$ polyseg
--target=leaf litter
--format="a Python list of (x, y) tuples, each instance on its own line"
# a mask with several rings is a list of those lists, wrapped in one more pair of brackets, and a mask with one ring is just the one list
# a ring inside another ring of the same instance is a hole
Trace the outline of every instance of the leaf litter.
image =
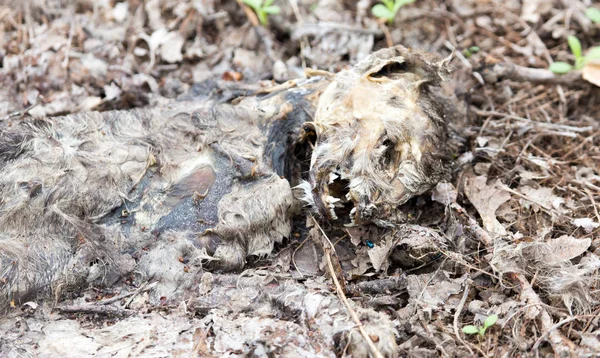
[[(352, 304), (372, 341), (393, 343), (378, 348), (391, 356), (533, 356), (555, 354), (563, 356), (593, 356), (599, 353), (598, 284), (600, 224), (600, 138), (598, 88), (582, 81), (569, 84), (497, 75), (492, 69), (499, 63), (545, 69), (553, 58), (569, 58), (567, 35), (576, 34), (587, 49), (599, 43), (600, 29), (585, 17), (587, 1), (508, 1), (501, 4), (461, 0), (443, 1), (420, 1), (402, 9), (389, 29), (392, 41), (447, 56), (453, 49), (458, 58), (451, 90), (458, 94), (466, 114), (456, 119), (463, 142), (461, 165), (450, 183), (439, 184), (431, 194), (414, 199), (401, 208), (409, 223), (393, 234), (351, 229), (334, 244)], [(386, 44), (383, 28), (365, 11), (374, 2), (333, 0), (303, 1), (280, 2), (281, 14), (274, 15), (266, 32), (253, 28), (235, 1), (193, 0), (72, 1), (34, 0), (16, 6), (6, 1), (0, 8), (2, 26), (0, 110), (0, 126), (7, 126), (24, 114), (40, 118), (89, 110), (126, 109), (147, 106), (191, 93), (198, 84), (209, 79), (265, 86), (302, 76), (304, 66), (337, 72)], [(279, 356), (368, 356), (369, 351), (326, 275), (322, 246), (299, 235), (302, 240), (290, 240), (288, 249), (237, 274), (203, 273), (196, 291), (188, 300), (159, 306), (151, 304), (144, 285), (128, 283), (113, 287), (92, 287), (78, 295), (58, 295), (56, 302), (44, 301), (16, 305), (0, 322), (0, 355), (24, 355), (42, 352), (47, 356)], [(481, 340), (461, 334), (462, 326), (481, 323), (493, 313), (500, 317)], [(582, 78), (598, 86), (598, 62), (590, 61), (582, 69)], [(66, 313), (52, 308), (69, 305), (80, 307), (79, 313)], [(473, 46), (481, 49), (467, 58), (460, 52)], [(104, 313), (90, 308), (109, 302)]]

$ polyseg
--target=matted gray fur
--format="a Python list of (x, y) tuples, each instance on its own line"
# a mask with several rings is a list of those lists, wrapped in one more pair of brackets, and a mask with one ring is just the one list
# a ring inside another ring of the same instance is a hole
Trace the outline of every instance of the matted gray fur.
[(280, 109), (287, 101), (279, 96), (268, 99), (249, 98), (235, 106), (210, 103), (174, 103), (171, 108), (98, 113), (86, 113), (48, 119), (26, 119), (0, 131), (0, 306), (39, 292), (56, 292), (74, 285), (109, 284), (134, 271), (150, 277), (165, 278), (160, 294), (172, 295), (188, 286), (193, 276), (173, 267), (183, 258), (192, 271), (203, 270), (200, 261), (210, 262), (215, 269), (231, 270), (241, 268), (249, 255), (265, 255), (291, 231), (289, 221), (294, 204), (289, 182), (271, 170), (273, 158), (265, 154), (269, 121), (292, 121)]

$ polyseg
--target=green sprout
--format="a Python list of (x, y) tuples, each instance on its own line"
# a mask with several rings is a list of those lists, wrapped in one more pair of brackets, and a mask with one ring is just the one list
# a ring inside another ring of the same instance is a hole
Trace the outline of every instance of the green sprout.
[(243, 3), (247, 5), (253, 9), (257, 16), (261, 24), (264, 26), (268, 24), (268, 15), (273, 14), (279, 14), (281, 10), (279, 6), (273, 5), (274, 0), (243, 0)]
[(492, 326), (496, 323), (498, 319), (498, 315), (494, 314), (488, 316), (485, 320), (482, 327), (471, 325), (464, 326), (462, 330), (464, 334), (477, 334), (482, 338), (483, 338), (485, 334), (487, 329)]
[(591, 48), (585, 56), (583, 56), (582, 47), (580, 42), (578, 38), (572, 35), (568, 36), (568, 43), (569, 47), (575, 58), (575, 63), (574, 65), (564, 62), (555, 62), (550, 65), (549, 70), (556, 74), (564, 74), (569, 72), (574, 69), (578, 70), (584, 67), (587, 62), (600, 59), (600, 47), (595, 47)]
[(382, 4), (377, 4), (372, 8), (372, 12), (376, 17), (387, 20), (390, 25), (393, 21), (399, 9), (404, 6), (415, 2), (415, 0), (381, 0)]
[(592, 8), (588, 8), (586, 12), (586, 16), (593, 22), (597, 24), (600, 24), (600, 9), (590, 7)]
[(477, 46), (472, 46), (467, 49), (463, 50), (463, 55), (467, 58), (468, 58), (474, 54), (480, 51), (480, 48)]

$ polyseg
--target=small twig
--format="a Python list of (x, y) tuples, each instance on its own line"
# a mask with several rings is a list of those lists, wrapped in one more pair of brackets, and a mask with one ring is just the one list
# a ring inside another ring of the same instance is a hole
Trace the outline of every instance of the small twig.
[(278, 60), (273, 51), (273, 44), (269, 35), (263, 26), (261, 26), (260, 22), (255, 12), (241, 0), (236, 0), (238, 4), (242, 9), (248, 19), (252, 25), (258, 37), (263, 43), (265, 47), (265, 52), (270, 59), (274, 62)]
[(245, 4), (244, 4), (242, 0), (236, 0), (239, 6), (241, 7), (249, 21), (251, 22), (252, 26), (256, 27), (260, 26), (260, 23), (257, 16), (251, 8)]
[(388, 48), (389, 47), (393, 47), (394, 45), (392, 37), (390, 32), (385, 23), (380, 23), (380, 26), (385, 36)]
[(557, 75), (547, 69), (535, 68), (531, 68), (517, 65), (510, 63), (496, 63), (484, 69), (481, 73), (486, 82), (490, 83), (497, 82), (502, 79), (506, 79), (518, 82), (528, 82), (536, 84), (555, 84), (564, 85), (568, 87), (582, 87), (588, 83), (582, 80), (582, 75), (580, 71), (572, 71), (563, 75)]
[(153, 282), (152, 284), (148, 284), (147, 282), (134, 291), (123, 294), (116, 297), (99, 302), (97, 303), (100, 304), (105, 304), (103, 305), (109, 304), (113, 302), (119, 301), (121, 299), (131, 296), (131, 297), (123, 306), (123, 308), (127, 308), (132, 301), (139, 293), (150, 290), (151, 289), (157, 285), (157, 282)]
[[(540, 340), (548, 340), (555, 354), (560, 357), (567, 357), (577, 352), (575, 344), (556, 330), (555, 325), (552, 325), (552, 319), (549, 313), (544, 309), (544, 305), (538, 295), (522, 273), (516, 273), (512, 276), (518, 281), (521, 286), (521, 299), (529, 304), (536, 305), (540, 312), (537, 316), (541, 326), (541, 330), (545, 333), (540, 338)], [(534, 350), (538, 346), (537, 341)]]
[[(461, 300), (457, 306), (456, 309), (453, 321), (453, 327), (455, 335), (458, 341), (464, 345), (467, 349), (471, 355), (475, 355), (473, 351), (467, 343), (467, 342), (462, 339), (459, 332), (458, 325), (459, 318), (465, 303), (468, 297), (470, 286), (467, 284), (464, 291), (463, 296)], [(485, 355), (481, 350), (480, 352), (485, 356)]]
[(399, 277), (390, 277), (378, 279), (374, 279), (366, 281), (362, 281), (355, 284), (349, 285), (349, 291), (352, 293), (365, 293), (376, 294), (391, 293), (406, 290), (407, 286), (407, 281), (405, 276), (401, 276)]
[(63, 69), (67, 69), (68, 68), (70, 53), (75, 32), (75, 18), (73, 13), (73, 16), (69, 32), (69, 34), (65, 51), (65, 55), (62, 64)]
[(332, 22), (320, 22), (316, 23), (303, 23), (302, 25), (295, 27), (290, 37), (295, 40), (303, 36), (322, 36), (328, 33), (345, 33), (350, 32), (378, 36), (380, 36), (384, 33), (379, 29), (369, 29), (344, 23)]
[(591, 202), (597, 219), (600, 224), (600, 214), (598, 210), (597, 205), (594, 198), (592, 194), (587, 187), (583, 187), (584, 190), (586, 194), (589, 198)]
[(555, 324), (549, 329), (545, 332), (542, 335), (536, 342), (532, 348), (533, 351), (537, 350), (540, 344), (547, 339), (550, 333), (561, 326), (565, 324), (573, 321), (577, 319), (577, 317), (569, 317)]
[(95, 314), (99, 314), (109, 316), (113, 316), (124, 317), (132, 315), (136, 313), (136, 310), (123, 309), (118, 307), (102, 305), (73, 305), (69, 306), (63, 306), (55, 308), (62, 313), (72, 313)]
[[(371, 351), (374, 357), (378, 358), (382, 358), (384, 357), (365, 330), (356, 312), (352, 308), (349, 301), (345, 295), (343, 290), (340, 284), (334, 269), (331, 257), (331, 251), (332, 247), (324, 247), (324, 251), (327, 262), (328, 269), (336, 288), (337, 293), (340, 299), (343, 303), (348, 311), (348, 312), (356, 324), (359, 331), (368, 344)], [(330, 242), (329, 238), (327, 236), (321, 227), (316, 220), (311, 216), (315, 224), (319, 229), (323, 236)]]

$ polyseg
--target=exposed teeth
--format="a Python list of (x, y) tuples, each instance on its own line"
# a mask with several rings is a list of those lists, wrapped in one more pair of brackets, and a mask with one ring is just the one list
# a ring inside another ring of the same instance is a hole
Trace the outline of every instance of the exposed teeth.
[(356, 207), (353, 207), (350, 212), (350, 216), (352, 217), (356, 212), (356, 210), (357, 212)]
[[(333, 220), (337, 220), (338, 218), (335, 212), (336, 203), (337, 203), (341, 200), (338, 198), (336, 198), (330, 195), (328, 195), (323, 198), (324, 203), (327, 207), (329, 211), (330, 215)], [(336, 204), (339, 205), (341, 204)]]
[(336, 220), (338, 219), (337, 215), (336, 215), (333, 207), (331, 206), (330, 205), (329, 210), (332, 220)]
[(351, 222), (343, 225), (346, 227), (353, 227), (357, 225), (352, 217), (351, 218)]
[(340, 177), (336, 174), (332, 172), (332, 173), (329, 174), (329, 180), (328, 184), (330, 184), (334, 183), (335, 180), (339, 178)]
[(326, 202), (330, 204), (334, 204), (340, 201), (341, 199), (333, 197), (328, 195), (326, 198)]

